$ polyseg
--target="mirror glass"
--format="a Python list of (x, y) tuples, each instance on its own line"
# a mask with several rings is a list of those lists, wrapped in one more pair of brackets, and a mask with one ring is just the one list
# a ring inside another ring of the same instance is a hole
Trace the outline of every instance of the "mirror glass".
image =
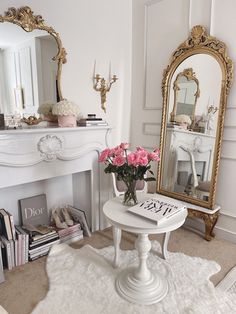
[(161, 189), (204, 201), (208, 201), (211, 188), (213, 175), (214, 171), (213, 167), (216, 145), (216, 139), (220, 101), (222, 77), (222, 71), (219, 63), (213, 56), (206, 54), (195, 54), (187, 58), (177, 66), (170, 81), (169, 90), (169, 96), (167, 102), (167, 107), (165, 135), (163, 160), (161, 180)]
[(36, 29), (31, 32), (27, 32), (17, 25), (6, 22), (0, 24), (0, 112), (6, 115), (16, 115), (18, 114), (27, 116), (37, 114), (37, 110), (39, 105), (50, 100), (54, 102), (58, 101), (57, 75), (58, 65), (53, 59), (58, 53), (58, 46), (54, 37), (47, 32), (43, 30)]
[(213, 209), (215, 204), (216, 185), (219, 168), (223, 131), (224, 117), (227, 99), (233, 81), (233, 63), (227, 54), (227, 48), (223, 42), (207, 34), (206, 30), (202, 25), (197, 25), (192, 28), (189, 38), (180, 44), (171, 56), (170, 62), (163, 74), (162, 86), (163, 100), (163, 106), (160, 143), (161, 158), (158, 169), (157, 188), (158, 193), (206, 208)]

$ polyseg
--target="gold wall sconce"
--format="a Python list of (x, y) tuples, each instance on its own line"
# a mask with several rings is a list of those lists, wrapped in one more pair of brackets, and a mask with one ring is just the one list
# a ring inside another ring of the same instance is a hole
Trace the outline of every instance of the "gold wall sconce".
[[(100, 92), (101, 102), (101, 107), (104, 111), (106, 114), (106, 96), (107, 92), (109, 92), (113, 83), (115, 83), (118, 79), (116, 75), (113, 75), (112, 78), (110, 74), (111, 70), (111, 65), (110, 67), (109, 74), (109, 78), (107, 82), (100, 74), (96, 74), (93, 78), (93, 87), (96, 91)], [(94, 72), (95, 74), (95, 71)]]

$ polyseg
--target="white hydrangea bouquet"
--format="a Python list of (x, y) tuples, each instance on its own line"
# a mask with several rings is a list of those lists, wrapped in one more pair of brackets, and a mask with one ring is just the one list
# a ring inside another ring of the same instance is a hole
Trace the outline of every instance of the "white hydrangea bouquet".
[(64, 99), (54, 105), (52, 109), (52, 111), (53, 115), (57, 115), (58, 117), (58, 122), (59, 126), (64, 127), (75, 127), (76, 125), (76, 119), (80, 112), (78, 105), (66, 99)]
[(43, 120), (51, 122), (57, 122), (57, 115), (53, 115), (52, 110), (55, 103), (49, 101), (42, 104), (38, 107), (38, 112), (42, 118)]

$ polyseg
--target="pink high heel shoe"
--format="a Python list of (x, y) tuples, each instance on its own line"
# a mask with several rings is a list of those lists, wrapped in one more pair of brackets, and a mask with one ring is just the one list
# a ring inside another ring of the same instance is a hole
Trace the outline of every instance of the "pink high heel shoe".
[(52, 217), (55, 224), (57, 228), (62, 229), (68, 228), (68, 226), (66, 222), (61, 222), (60, 217), (57, 211), (55, 211), (52, 213)]
[(68, 226), (73, 226), (74, 224), (74, 223), (70, 216), (66, 207), (64, 208), (62, 208), (61, 212), (63, 217), (65, 221)]

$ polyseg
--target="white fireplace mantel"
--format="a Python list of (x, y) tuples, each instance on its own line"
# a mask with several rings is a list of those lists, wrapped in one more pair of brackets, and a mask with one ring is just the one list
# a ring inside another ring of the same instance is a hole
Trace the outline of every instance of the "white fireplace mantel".
[(99, 229), (100, 193), (100, 184), (98, 158), (98, 153), (108, 146), (108, 134), (112, 128), (108, 127), (88, 127), (66, 128), (34, 128), (0, 131), (0, 189), (38, 181), (85, 171), (91, 171), (91, 214), (92, 220), (91, 222), (93, 231)]

